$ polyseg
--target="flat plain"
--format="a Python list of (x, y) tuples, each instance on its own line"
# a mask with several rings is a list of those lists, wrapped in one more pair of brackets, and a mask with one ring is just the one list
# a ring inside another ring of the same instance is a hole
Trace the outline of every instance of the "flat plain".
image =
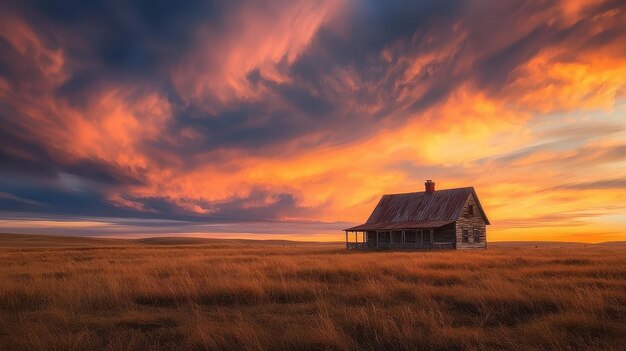
[(493, 244), (487, 250), (431, 252), (347, 252), (340, 244), (168, 239), (98, 240), (26, 236), (0, 235), (0, 350), (222, 350), (296, 350), (301, 349), (498, 350), (623, 350), (626, 343), (626, 247), (622, 242), (611, 245)]

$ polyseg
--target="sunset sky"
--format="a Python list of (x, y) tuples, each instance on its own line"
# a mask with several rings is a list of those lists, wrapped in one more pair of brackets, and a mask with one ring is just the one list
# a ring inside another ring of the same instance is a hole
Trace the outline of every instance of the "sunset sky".
[(194, 233), (213, 236), (326, 240), (343, 240), (342, 229), (365, 221), (383, 193), (422, 191), (425, 178), (435, 180), (438, 189), (474, 186), (490, 219), (488, 240), (544, 240), (596, 242), (626, 239), (626, 2), (593, 0), (359, 1), (152, 1), (23, 1), (0, 3), (0, 232), (103, 235)]

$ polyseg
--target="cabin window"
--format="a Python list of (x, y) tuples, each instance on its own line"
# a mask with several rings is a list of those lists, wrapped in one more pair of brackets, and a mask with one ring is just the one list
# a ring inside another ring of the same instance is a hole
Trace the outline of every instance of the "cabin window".
[(480, 229), (475, 227), (474, 230), (474, 242), (479, 243), (481, 239), (480, 238)]
[(468, 211), (469, 215), (473, 215), (474, 213), (474, 209), (473, 205), (469, 205), (469, 207)]
[(468, 229), (464, 228), (462, 232), (462, 242), (465, 243), (469, 243), (469, 236)]

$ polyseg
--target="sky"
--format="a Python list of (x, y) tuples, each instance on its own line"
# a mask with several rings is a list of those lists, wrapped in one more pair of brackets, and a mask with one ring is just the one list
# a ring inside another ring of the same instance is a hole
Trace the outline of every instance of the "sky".
[(97, 1), (25, 0), (0, 3), (0, 232), (114, 236), (188, 234), (228, 237), (343, 240), (342, 229), (364, 222), (382, 194), (423, 191), (425, 178), (434, 180), (438, 189), (473, 186), (492, 224), (488, 229), (489, 241), (536, 240), (600, 242), (626, 239), (626, 23), (626, 2), (597, 0), (475, 0), (400, 1), (344, 0), (209, 1), (125, 0)]

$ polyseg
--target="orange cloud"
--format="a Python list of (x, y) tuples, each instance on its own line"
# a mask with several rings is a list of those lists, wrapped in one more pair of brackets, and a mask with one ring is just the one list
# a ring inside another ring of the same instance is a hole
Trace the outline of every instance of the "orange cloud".
[(212, 23), (208, 23), (196, 30), (197, 49), (191, 51), (172, 74), (174, 83), (185, 98), (203, 104), (209, 111), (217, 108), (202, 101), (208, 97), (216, 103), (225, 104), (234, 100), (247, 100), (259, 95), (250, 86), (246, 76), (255, 69), (262, 71), (264, 76), (279, 82), (289, 79), (278, 66), (291, 64), (306, 47), (321, 26), (336, 12), (343, 6), (343, 1), (325, 1), (312, 3), (307, 1), (290, 1), (277, 5), (265, 4), (261, 2), (254, 2), (235, 9), (223, 19), (229, 24), (224, 33), (215, 33)]

